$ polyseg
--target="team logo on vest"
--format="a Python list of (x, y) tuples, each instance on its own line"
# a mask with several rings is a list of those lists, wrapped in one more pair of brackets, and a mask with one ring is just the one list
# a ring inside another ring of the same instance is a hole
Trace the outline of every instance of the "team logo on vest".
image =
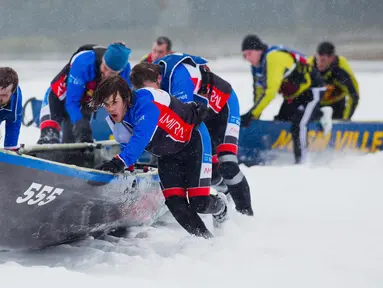
[[(226, 93), (217, 88), (214, 84), (212, 89), (211, 90), (211, 85), (207, 83), (206, 87), (206, 91), (211, 91), (207, 94), (201, 94), (197, 92), (195, 92), (198, 96), (208, 101), (209, 106), (215, 113), (219, 113), (225, 105), (230, 97), (230, 93)], [(196, 78), (191, 78), (195, 87), (194, 91), (198, 91), (201, 88), (202, 82), (200, 79)]]
[[(213, 89), (211, 95), (209, 99), (209, 106), (217, 113), (219, 113), (222, 109), (223, 107), (226, 103), (229, 97), (225, 97), (227, 95), (222, 93), (218, 93), (221, 91), (217, 91), (216, 87), (213, 87)], [(224, 96), (226, 99), (223, 99)]]
[(67, 90), (66, 85), (67, 75), (61, 75), (58, 80), (57, 80), (51, 84), (51, 88), (52, 90), (60, 99), (61, 101), (62, 95), (63, 97)]
[(173, 111), (168, 107), (164, 105), (157, 102), (154, 102), (157, 107), (159, 108), (160, 112), (160, 118), (157, 125), (166, 132), (168, 133), (167, 137), (169, 137), (178, 142), (188, 142), (191, 138), (191, 136), (194, 126), (189, 124), (185, 122)]

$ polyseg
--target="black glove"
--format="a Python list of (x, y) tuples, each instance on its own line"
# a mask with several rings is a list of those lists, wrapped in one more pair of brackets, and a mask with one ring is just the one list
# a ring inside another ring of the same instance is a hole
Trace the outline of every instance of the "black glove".
[(83, 118), (75, 123), (73, 127), (72, 131), (74, 138), (75, 143), (84, 143), (84, 142), (88, 143), (92, 143), (93, 141), (92, 132), (91, 128), (90, 123), (88, 120)]
[(116, 157), (109, 161), (106, 161), (100, 164), (95, 167), (96, 170), (100, 170), (110, 172), (116, 174), (124, 171), (125, 166), (124, 162), (119, 159), (119, 158)]
[(193, 108), (195, 112), (194, 119), (195, 119), (194, 124), (198, 125), (206, 119), (208, 115), (211, 110), (210, 108), (202, 103), (196, 102), (193, 102), (189, 103)]
[(249, 112), (243, 115), (241, 115), (241, 127), (248, 127), (253, 119), (251, 111), (249, 111)]

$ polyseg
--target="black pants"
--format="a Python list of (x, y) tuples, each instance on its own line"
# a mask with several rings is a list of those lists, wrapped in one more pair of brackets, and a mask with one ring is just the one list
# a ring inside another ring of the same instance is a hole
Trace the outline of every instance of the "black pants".
[(291, 131), (293, 143), (295, 162), (299, 163), (306, 158), (308, 141), (307, 142), (308, 123), (316, 118), (320, 112), (320, 101), (323, 97), (326, 87), (320, 87), (318, 88), (311, 88), (297, 98), (291, 103), (284, 101), (277, 116), (275, 116), (275, 120), (292, 122)]
[(213, 163), (212, 184), (216, 185), (223, 181), (228, 187), (228, 192), (231, 196), (236, 206), (236, 210), (245, 215), (253, 215), (251, 201), (250, 188), (246, 178), (239, 167), (237, 153), (238, 155), (238, 142), (240, 127), (240, 119), (238, 98), (233, 90), (227, 103), (218, 114), (211, 112), (212, 113), (205, 122), (209, 132), (212, 141)]
[(208, 238), (211, 234), (206, 227), (204, 223), (197, 213), (206, 214), (215, 214), (223, 209), (223, 204), (216, 195), (211, 195), (210, 191), (211, 177), (211, 149), (210, 138), (205, 125), (202, 123), (199, 129), (193, 131), (191, 140), (182, 150), (175, 154), (158, 157), (158, 171), (164, 196), (166, 200), (165, 202), (169, 210), (180, 225), (191, 234)]
[[(75, 142), (74, 137), (72, 131), (73, 126), (70, 119), (69, 115), (65, 107), (65, 99), (59, 99), (54, 93), (51, 89), (48, 89), (43, 102), (40, 114), (40, 129), (49, 128), (53, 128), (59, 131), (62, 131), (62, 143), (71, 143)], [(85, 119), (90, 120), (91, 116), (91, 112), (83, 107), (82, 106), (81, 111)]]

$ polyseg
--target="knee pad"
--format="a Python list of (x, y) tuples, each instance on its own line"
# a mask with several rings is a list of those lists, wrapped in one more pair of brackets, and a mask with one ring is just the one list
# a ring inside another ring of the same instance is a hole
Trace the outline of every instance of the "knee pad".
[(189, 200), (190, 206), (196, 211), (204, 211), (208, 210), (210, 203), (210, 196), (193, 196), (195, 197), (190, 197)]
[(221, 164), (220, 162), (219, 169), (221, 174), (224, 179), (231, 179), (237, 175), (240, 171), (238, 164), (239, 163), (231, 162), (222, 162)]
[(190, 205), (192, 209), (198, 213), (203, 214), (215, 213), (220, 210), (222, 209), (222, 205), (223, 205), (216, 196), (208, 195), (210, 196), (200, 196), (190, 197), (189, 200)]
[(188, 203), (185, 197), (175, 196), (171, 196), (167, 198), (166, 197), (165, 203), (171, 213), (177, 218), (176, 216), (185, 213), (185, 210), (187, 210)]
[(243, 180), (244, 176), (240, 169), (237, 162), (222, 162), (219, 167), (220, 171), (221, 174), (224, 180), (225, 184), (231, 186), (239, 184)]

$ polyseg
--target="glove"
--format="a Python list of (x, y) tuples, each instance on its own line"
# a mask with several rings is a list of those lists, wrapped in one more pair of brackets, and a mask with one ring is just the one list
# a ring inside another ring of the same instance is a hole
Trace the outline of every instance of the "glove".
[(72, 131), (74, 138), (75, 143), (83, 143), (85, 142), (89, 143), (93, 143), (92, 131), (91, 129), (90, 122), (87, 120), (83, 118), (75, 123), (73, 127)]
[(195, 112), (195, 118), (194, 124), (198, 125), (206, 119), (208, 115), (211, 110), (209, 107), (201, 103), (197, 102), (192, 102), (188, 104), (193, 107), (193, 108)]
[(110, 172), (114, 174), (119, 173), (124, 171), (125, 167), (125, 166), (124, 162), (117, 157), (116, 157), (109, 161), (106, 161), (96, 166), (95, 169), (98, 170)]
[(241, 115), (241, 127), (248, 127), (253, 119), (253, 117), (251, 111), (249, 111), (249, 112), (243, 115)]

